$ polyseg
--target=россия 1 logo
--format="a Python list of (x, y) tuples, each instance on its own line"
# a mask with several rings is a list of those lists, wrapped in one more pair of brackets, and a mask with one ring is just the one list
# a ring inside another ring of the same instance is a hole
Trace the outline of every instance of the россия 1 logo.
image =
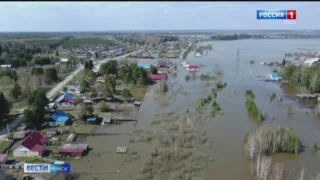
[(296, 20), (296, 16), (297, 16), (296, 10), (257, 10), (257, 19), (271, 20), (272, 19), (289, 20)]
[(70, 164), (26, 164), (25, 162), (24, 167), (24, 172), (27, 173), (70, 173)]

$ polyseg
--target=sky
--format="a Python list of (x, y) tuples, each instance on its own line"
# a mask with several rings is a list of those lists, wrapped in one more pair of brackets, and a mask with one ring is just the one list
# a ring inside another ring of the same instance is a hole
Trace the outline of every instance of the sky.
[[(320, 29), (320, 23), (317, 21), (320, 16), (320, 2), (217, 2), (133, 2), (55, 2), (21, 2), (0, 2), (0, 31), (5, 32), (9, 32), (13, 31), (20, 32), (32, 31), (41, 32), (47, 31), (51, 32), (56, 31), (98, 31), (135, 30), (247, 30), (270, 29), (279, 30), (283, 29), (290, 30), (300, 29), (309, 30), (313, 30)], [(292, 9), (297, 10), (297, 17), (296, 24), (286, 24), (281, 20), (256, 20), (256, 10), (287, 10)]]

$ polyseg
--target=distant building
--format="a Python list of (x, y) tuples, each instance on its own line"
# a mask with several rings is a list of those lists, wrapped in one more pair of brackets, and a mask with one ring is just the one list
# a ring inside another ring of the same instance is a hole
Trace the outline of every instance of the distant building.
[(73, 106), (75, 102), (76, 99), (77, 98), (69, 94), (63, 93), (65, 94), (63, 94), (57, 98), (57, 102), (56, 100), (58, 106)]
[(28, 135), (26, 131), (23, 131), (19, 132), (15, 132), (13, 135), (13, 140), (19, 141), (24, 139), (26, 136), (27, 135)]
[(311, 58), (313, 59), (309, 59), (304, 62), (304, 65), (308, 66), (312, 66), (314, 64), (319, 63), (319, 58)]
[(165, 74), (148, 74), (147, 78), (149, 79), (147, 80), (166, 80), (167, 79), (167, 75)]
[(138, 66), (143, 68), (148, 69), (150, 68), (150, 64), (140, 64), (142, 63), (138, 64)]
[(68, 62), (68, 58), (61, 58), (61, 63), (65, 63)]
[(98, 118), (96, 117), (89, 117), (89, 119), (88, 117), (86, 121), (90, 123), (95, 124), (97, 122)]
[(47, 122), (47, 125), (50, 127), (63, 126), (71, 124), (71, 119), (65, 112), (61, 111), (56, 111), (49, 119)]
[(11, 68), (11, 65), (1, 65), (1, 68)]
[(13, 150), (13, 156), (16, 157), (41, 157), (43, 153), (45, 150), (45, 144), (49, 143), (48, 142), (47, 138), (44, 136), (43, 136), (38, 132), (34, 131), (24, 139), (18, 147)]
[(187, 68), (188, 71), (192, 72), (199, 71), (199, 67), (197, 66), (191, 65), (190, 64)]

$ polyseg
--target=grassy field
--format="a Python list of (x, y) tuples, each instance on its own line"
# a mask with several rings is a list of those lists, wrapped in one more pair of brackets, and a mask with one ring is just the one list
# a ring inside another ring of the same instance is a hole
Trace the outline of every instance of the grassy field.
[(48, 45), (55, 44), (60, 42), (63, 40), (55, 39), (50, 39), (46, 40), (27, 40), (26, 42), (31, 44), (35, 44)]
[(168, 50), (170, 51), (165, 51), (167, 52), (160, 54), (163, 56), (169, 58), (175, 58), (179, 56), (180, 54), (180, 49), (179, 51), (177, 50)]
[(81, 45), (88, 44), (92, 45), (97, 44), (106, 44), (110, 42), (110, 41), (99, 38), (84, 38), (80, 39), (71, 39), (63, 44), (64, 45)]
[(127, 85), (129, 86), (123, 85), (119, 85), (117, 86), (116, 87), (117, 91), (121, 91), (120, 92), (124, 89), (127, 88), (135, 99), (140, 100), (142, 100), (144, 97), (147, 91), (148, 86), (137, 86)]
[(2, 153), (9, 145), (10, 143), (11, 145), (11, 141), (1, 141), (0, 144), (0, 152)]

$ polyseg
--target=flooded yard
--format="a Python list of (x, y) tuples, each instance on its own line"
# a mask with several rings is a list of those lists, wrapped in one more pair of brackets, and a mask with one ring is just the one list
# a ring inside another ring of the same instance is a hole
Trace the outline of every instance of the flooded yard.
[[(137, 179), (148, 161), (155, 148), (165, 134), (173, 133), (177, 138), (168, 142), (167, 146), (161, 145), (170, 151), (181, 152), (189, 151), (194, 154), (188, 155), (182, 160), (191, 164), (202, 157), (196, 153), (202, 154), (212, 161), (203, 160), (203, 166), (197, 171), (190, 173), (190, 177), (208, 179), (235, 180), (245, 180), (256, 179), (250, 173), (250, 164), (245, 155), (243, 145), (245, 135), (250, 132), (254, 132), (260, 125), (253, 120), (249, 119), (245, 104), (246, 100), (245, 91), (251, 89), (256, 95), (255, 101), (259, 109), (269, 116), (263, 123), (284, 127), (291, 127), (301, 138), (306, 150), (298, 155), (277, 154), (273, 156), (273, 162), (280, 162), (284, 163), (287, 179), (295, 179), (299, 176), (301, 169), (305, 168), (305, 179), (315, 179), (316, 175), (320, 170), (319, 166), (320, 156), (311, 154), (313, 142), (320, 143), (320, 121), (312, 112), (308, 113), (300, 106), (291, 100), (284, 98), (282, 102), (270, 101), (270, 95), (275, 92), (278, 97), (284, 93), (279, 84), (273, 83), (256, 81), (255, 77), (267, 75), (273, 71), (272, 67), (261, 66), (259, 62), (281, 61), (286, 53), (299, 51), (299, 48), (307, 48), (320, 50), (320, 43), (314, 40), (240, 40), (236, 41), (213, 41), (213, 50), (208, 52), (208, 55), (201, 57), (195, 57), (192, 51), (186, 59), (191, 65), (201, 65), (200, 72), (189, 81), (185, 81), (185, 76), (189, 73), (180, 64), (180, 59), (172, 60), (179, 64), (177, 76), (168, 76), (169, 92), (165, 93), (156, 93), (151, 86), (146, 94), (139, 111), (137, 124), (125, 123), (118, 126), (106, 127), (99, 127), (96, 131), (102, 132), (119, 133), (124, 134), (111, 136), (91, 136), (83, 140), (93, 148), (84, 158), (71, 160), (71, 171), (81, 173), (81, 179), (105, 179), (126, 180)], [(199, 113), (196, 109), (196, 101), (200, 98), (207, 97), (213, 87), (218, 80), (227, 83), (227, 87), (217, 93), (217, 100), (224, 114), (211, 117), (207, 107)], [(171, 172), (163, 167), (160, 162), (154, 161), (153, 163), (164, 174), (169, 174), (168, 176), (160, 175), (154, 169), (150, 171), (153, 176), (148, 179), (175, 179), (174, 173), (179, 173), (179, 168), (172, 165), (172, 168), (177, 168), (177, 172)], [(219, 77), (214, 81), (201, 81), (199, 75), (209, 73), (216, 77), (215, 71), (217, 67), (223, 69), (223, 76)], [(144, 138), (144, 141), (132, 142), (133, 132), (143, 132), (152, 139)], [(119, 146), (125, 146), (129, 148), (129, 154), (117, 154), (115, 149)], [(288, 115), (287, 111), (289, 106), (293, 108), (293, 115)], [(196, 143), (191, 141), (187, 145), (186, 140), (190, 135)], [(192, 123), (192, 127), (187, 124), (187, 115)], [(252, 65), (248, 62), (253, 59), (257, 62)], [(184, 138), (181, 144), (175, 139)], [(132, 157), (128, 157), (130, 152), (135, 152)], [(181, 168), (192, 169), (181, 164)], [(238, 61), (237, 54), (238, 47), (240, 52)], [(176, 128), (176, 132), (167, 130)], [(156, 60), (149, 60), (149, 62), (156, 62)]]

